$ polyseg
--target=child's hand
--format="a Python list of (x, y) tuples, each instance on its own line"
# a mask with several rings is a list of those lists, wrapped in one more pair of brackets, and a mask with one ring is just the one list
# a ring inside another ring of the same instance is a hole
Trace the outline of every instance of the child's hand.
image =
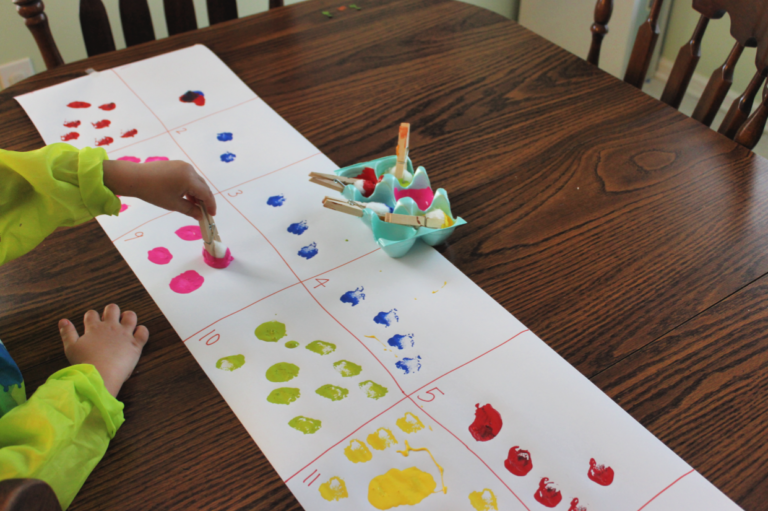
[(72, 323), (66, 319), (60, 320), (59, 327), (64, 346), (65, 355), (71, 364), (91, 364), (95, 366), (104, 381), (106, 387), (112, 396), (116, 397), (122, 385), (130, 376), (137, 364), (149, 336), (147, 328), (142, 325), (137, 327), (137, 315), (131, 311), (126, 311), (121, 315), (119, 307), (113, 303), (106, 307), (102, 319), (95, 310), (88, 311), (84, 317), (85, 332), (81, 337)]
[(201, 220), (201, 210), (194, 204), (198, 201), (203, 201), (210, 215), (216, 215), (216, 201), (210, 189), (201, 176), (197, 174), (191, 165), (182, 161), (156, 161), (143, 164), (118, 160), (107, 160), (103, 162), (104, 183), (114, 194), (135, 197), (168, 210), (180, 212), (197, 220)]

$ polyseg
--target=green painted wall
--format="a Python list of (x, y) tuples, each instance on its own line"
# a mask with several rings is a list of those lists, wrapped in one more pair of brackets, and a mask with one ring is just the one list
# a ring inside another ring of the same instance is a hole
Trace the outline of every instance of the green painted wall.
[[(709, 25), (702, 44), (702, 56), (696, 72), (708, 78), (715, 69), (722, 66), (735, 43), (730, 34), (730, 20), (727, 14), (722, 20), (712, 20)], [(664, 43), (663, 52), (663, 57), (674, 62), (681, 46), (688, 42), (700, 17), (699, 13), (693, 10), (691, 0), (675, 0), (672, 9), (670, 21)], [(744, 52), (735, 70), (733, 90), (740, 94), (746, 87), (756, 71), (755, 61), (756, 49), (748, 47)]]

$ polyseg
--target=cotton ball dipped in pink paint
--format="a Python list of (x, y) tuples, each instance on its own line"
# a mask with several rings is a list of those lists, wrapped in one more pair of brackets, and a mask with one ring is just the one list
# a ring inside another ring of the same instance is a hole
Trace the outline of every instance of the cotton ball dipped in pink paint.
[(203, 250), (203, 255), (205, 263), (212, 268), (223, 269), (229, 266), (234, 259), (229, 248), (219, 241), (213, 241), (211, 250), (212, 254), (204, 247)]

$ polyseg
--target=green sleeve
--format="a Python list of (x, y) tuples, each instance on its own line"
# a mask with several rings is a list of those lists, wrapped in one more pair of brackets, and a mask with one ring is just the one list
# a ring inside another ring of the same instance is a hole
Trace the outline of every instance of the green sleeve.
[(119, 211), (121, 201), (104, 185), (102, 162), (108, 158), (104, 148), (86, 148), (79, 150), (68, 144), (56, 143), (34, 151), (26, 152), (0, 151), (0, 266), (30, 251), (58, 227), (78, 225), (100, 214), (116, 215)]
[(45, 481), (53, 488), (63, 509), (68, 507), (91, 472), (104, 455), (110, 440), (124, 421), (123, 404), (109, 394), (98, 372), (93, 365), (83, 364), (69, 367), (56, 372), (37, 390), (27, 402), (16, 407), (0, 418), (0, 480), (15, 478), (33, 478)]

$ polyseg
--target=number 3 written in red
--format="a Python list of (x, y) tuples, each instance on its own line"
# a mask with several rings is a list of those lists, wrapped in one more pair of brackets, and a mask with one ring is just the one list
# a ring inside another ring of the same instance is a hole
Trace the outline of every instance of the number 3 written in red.
[(439, 388), (435, 387), (425, 392), (431, 396), (431, 399), (424, 399), (420, 396), (417, 396), (418, 399), (425, 402), (430, 402), (434, 400), (437, 396), (434, 392), (435, 391), (439, 392), (441, 395), (445, 395), (444, 394)]

